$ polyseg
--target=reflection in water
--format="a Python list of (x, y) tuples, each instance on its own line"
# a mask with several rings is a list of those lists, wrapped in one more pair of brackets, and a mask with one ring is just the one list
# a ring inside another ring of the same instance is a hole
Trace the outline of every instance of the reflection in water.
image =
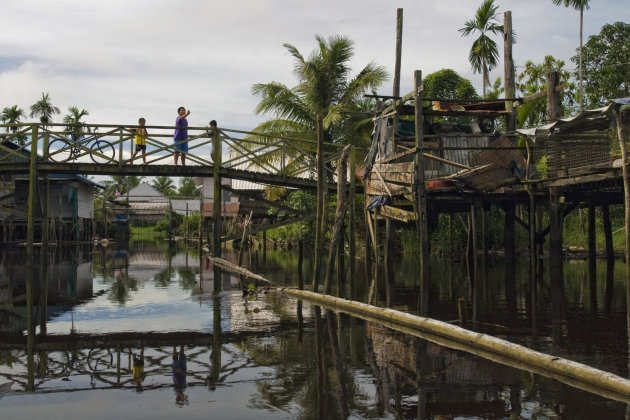
[[(377, 418), (559, 418), (616, 418), (625, 414), (624, 404), (566, 386), (547, 378), (510, 368), (460, 351), (453, 350), (384, 327), (287, 298), (281, 291), (252, 293), (245, 297), (237, 289), (238, 279), (223, 272), (217, 279), (223, 291), (216, 293), (213, 266), (198, 259), (198, 253), (175, 244), (136, 242), (106, 247), (55, 247), (50, 249), (49, 266), (34, 267), (33, 283), (25, 283), (26, 261), (22, 250), (0, 252), (0, 385), (14, 381), (0, 403), (4, 417), (26, 417), (44, 408), (53, 416), (110, 417), (135, 415), (140, 400), (164, 416), (187, 410), (188, 414), (234, 417)], [(585, 263), (566, 264), (564, 286), (542, 281), (534, 328), (528, 302), (528, 273), (521, 268), (488, 263), (486, 276), (478, 276), (476, 322), (463, 325), (622, 375), (627, 374), (623, 264), (607, 267), (606, 282), (585, 283)], [(431, 316), (445, 320), (457, 320), (457, 301), (469, 290), (465, 265), (435, 261), (431, 289)], [(414, 312), (417, 299), (417, 266), (411, 258), (396, 263), (396, 289), (375, 291), (375, 298), (390, 299), (393, 307)], [(297, 258), (293, 254), (269, 251), (265, 262), (258, 261), (260, 273), (282, 285), (298, 285)], [(89, 401), (96, 399), (113, 410), (95, 414)], [(375, 287), (388, 287), (385, 281)]]

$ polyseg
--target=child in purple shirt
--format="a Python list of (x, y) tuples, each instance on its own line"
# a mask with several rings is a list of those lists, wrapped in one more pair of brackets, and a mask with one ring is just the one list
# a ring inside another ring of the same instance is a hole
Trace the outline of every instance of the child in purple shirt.
[(185, 107), (178, 107), (178, 115), (176, 119), (176, 127), (173, 138), (175, 145), (174, 147), (176, 150), (174, 154), (174, 163), (176, 167), (178, 164), (178, 158), (181, 153), (181, 158), (182, 166), (185, 166), (185, 157), (188, 150), (188, 142), (183, 140), (188, 140), (188, 134), (187, 130), (188, 124), (186, 117), (190, 114), (190, 110), (186, 111)]

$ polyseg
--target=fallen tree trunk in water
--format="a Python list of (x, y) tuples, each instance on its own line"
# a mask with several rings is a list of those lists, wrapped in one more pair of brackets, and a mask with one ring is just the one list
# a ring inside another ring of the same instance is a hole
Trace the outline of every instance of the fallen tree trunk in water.
[[(568, 385), (612, 399), (630, 403), (630, 380), (580, 363), (535, 351), (523, 346), (485, 334), (471, 331), (442, 321), (410, 314), (386, 308), (382, 308), (355, 301), (351, 301), (308, 291), (287, 288), (282, 291), (293, 297), (343, 312), (359, 318), (381, 323), (390, 328), (425, 339), (443, 346), (464, 351), (505, 365), (539, 374), (559, 381)], [(214, 263), (227, 270), (270, 283), (272, 281), (219, 258), (213, 258)]]
[(237, 265), (223, 259), (219, 258), (212, 257), (211, 260), (212, 263), (221, 269), (227, 271), (244, 276), (245, 279), (250, 278), (264, 282), (271, 283), (269, 280)]

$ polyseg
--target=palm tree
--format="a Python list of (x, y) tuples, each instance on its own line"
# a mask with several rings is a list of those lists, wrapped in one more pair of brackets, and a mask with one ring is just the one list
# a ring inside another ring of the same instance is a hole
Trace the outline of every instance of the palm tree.
[(67, 125), (66, 130), (66, 134), (70, 135), (74, 141), (78, 141), (82, 136), (85, 131), (90, 132), (90, 129), (87, 127), (85, 122), (81, 121), (82, 118), (89, 115), (88, 111), (84, 109), (79, 110), (77, 107), (72, 106), (68, 108), (68, 114), (64, 116), (63, 123)]
[(158, 176), (151, 182), (151, 186), (159, 192), (165, 196), (170, 196), (175, 195), (176, 191), (175, 190), (175, 185), (172, 178), (167, 176)]
[[(25, 112), (20, 108), (16, 105), (10, 107), (4, 107), (0, 115), (0, 121), (6, 124), (18, 124), (21, 122), (20, 119), (25, 116)], [(18, 135), (13, 137), (21, 147), (26, 143), (26, 135), (22, 134)], [(10, 131), (15, 134), (18, 129), (17, 125), (12, 127), (6, 127), (7, 134)]]
[[(21, 122), (20, 119), (25, 116), (25, 111), (17, 106), (19, 105), (15, 105), (11, 107), (4, 107), (0, 115), (0, 121), (6, 124), (18, 124)], [(18, 127), (6, 127), (6, 132), (10, 131), (14, 133), (16, 132)]]
[(582, 52), (583, 48), (583, 14), (584, 10), (590, 9), (589, 0), (552, 0), (553, 4), (557, 6), (562, 5), (566, 7), (571, 7), (575, 9), (580, 11), (580, 25), (579, 34), (580, 38), (579, 53), (579, 97), (580, 111), (584, 110), (583, 109), (583, 56)]
[(298, 85), (293, 88), (275, 82), (254, 85), (251, 92), (261, 95), (262, 99), (255, 110), (259, 114), (272, 114), (277, 117), (258, 126), (254, 131), (262, 134), (279, 134), (296, 138), (313, 138), (312, 133), (316, 132), (317, 146), (317, 210), (315, 236), (315, 253), (313, 286), (316, 291), (319, 282), (321, 257), (322, 221), (326, 178), (324, 173), (323, 150), (325, 140), (333, 141), (333, 128), (343, 120), (344, 112), (352, 107), (365, 91), (378, 87), (387, 77), (386, 69), (369, 62), (356, 76), (351, 77), (349, 62), (353, 55), (353, 43), (349, 38), (341, 36), (332, 36), (327, 39), (316, 34), (317, 48), (306, 58), (291, 44), (283, 44), (295, 61), (293, 72), (298, 80)]
[(490, 86), (489, 73), (493, 68), (497, 66), (498, 58), (498, 48), (496, 42), (489, 38), (488, 33), (490, 32), (495, 34), (503, 32), (503, 25), (499, 25), (496, 13), (498, 6), (494, 6), (494, 0), (484, 0), (482, 4), (477, 10), (474, 18), (465, 22), (464, 27), (459, 29), (463, 36), (467, 36), (474, 32), (480, 32), (479, 36), (473, 43), (469, 55), (469, 61), (475, 73), (482, 73), (483, 81), (483, 96), (486, 97), (486, 86)]
[(42, 93), (42, 98), (30, 107), (30, 117), (39, 117), (40, 121), (44, 126), (52, 122), (52, 116), (56, 114), (60, 114), (60, 109), (52, 104), (49, 97), (49, 93)]

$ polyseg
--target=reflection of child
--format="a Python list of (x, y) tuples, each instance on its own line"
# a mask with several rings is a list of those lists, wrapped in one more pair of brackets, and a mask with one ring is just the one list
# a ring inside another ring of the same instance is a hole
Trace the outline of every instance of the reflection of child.
[(135, 131), (135, 139), (136, 147), (135, 151), (131, 157), (132, 162), (138, 152), (141, 151), (142, 155), (143, 163), (146, 164), (146, 158), (145, 154), (146, 150), (146, 137), (148, 134), (144, 126), (146, 121), (145, 118), (139, 118), (139, 127), (130, 129), (131, 131)]
[(144, 348), (142, 348), (139, 357), (131, 352), (130, 352), (133, 358), (132, 383), (136, 385), (136, 390), (141, 393), (143, 389), (142, 383), (146, 376), (144, 372), (144, 358), (143, 354), (144, 352)]
[(173, 353), (172, 374), (174, 385), (174, 389), (176, 396), (176, 404), (181, 406), (188, 403), (188, 397), (184, 393), (186, 386), (186, 377), (187, 373), (186, 356), (184, 353), (184, 346), (181, 344), (179, 354), (175, 346), (173, 348)]

